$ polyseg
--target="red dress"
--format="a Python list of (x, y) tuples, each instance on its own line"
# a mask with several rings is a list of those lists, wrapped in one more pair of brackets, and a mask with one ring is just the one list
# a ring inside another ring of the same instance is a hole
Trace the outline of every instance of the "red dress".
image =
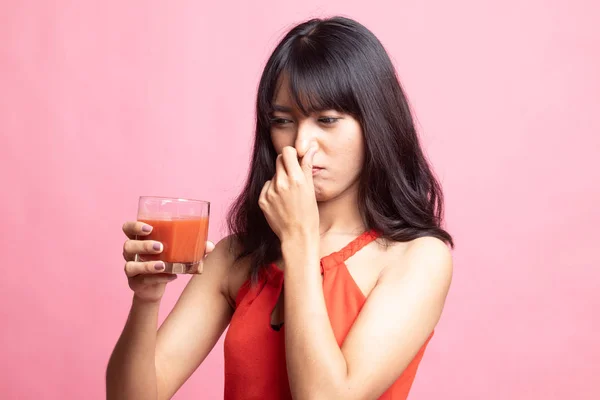
[[(285, 325), (278, 331), (271, 327), (271, 313), (280, 297), (283, 283), (283, 272), (272, 263), (259, 277), (258, 283), (252, 286), (248, 280), (241, 287), (236, 298), (236, 307), (224, 343), (225, 377), (224, 400), (292, 400), (286, 368), (284, 334)], [(344, 248), (321, 259), (321, 268), (323, 276), (323, 290), (329, 317), (337, 342), (340, 347), (364, 304), (366, 299), (347, 269), (345, 261), (363, 247), (377, 238), (377, 234), (371, 231), (362, 234)], [(430, 337), (402, 374), (380, 398), (380, 400), (397, 400), (406, 399)]]

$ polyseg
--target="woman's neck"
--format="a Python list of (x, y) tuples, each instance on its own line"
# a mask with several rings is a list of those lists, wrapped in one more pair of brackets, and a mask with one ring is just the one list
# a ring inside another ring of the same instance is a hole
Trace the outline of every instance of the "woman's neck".
[(358, 191), (355, 185), (333, 199), (318, 203), (320, 223), (320, 235), (324, 236), (331, 233), (343, 233), (360, 234), (366, 229), (359, 210), (357, 198)]

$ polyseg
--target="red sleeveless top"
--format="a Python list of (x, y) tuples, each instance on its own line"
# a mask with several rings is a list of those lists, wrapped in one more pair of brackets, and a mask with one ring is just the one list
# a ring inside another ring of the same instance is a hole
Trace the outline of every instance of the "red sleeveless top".
[[(225, 378), (224, 400), (291, 400), (286, 365), (284, 335), (285, 325), (278, 331), (271, 327), (271, 314), (280, 296), (283, 283), (283, 272), (274, 264), (270, 264), (267, 269), (262, 271), (257, 284), (251, 285), (249, 280), (242, 285), (236, 297), (236, 309), (231, 320), (224, 344)], [(337, 342), (340, 347), (366, 300), (363, 294), (346, 268), (345, 261), (363, 247), (377, 238), (377, 234), (371, 231), (362, 234), (341, 250), (321, 259), (321, 269), (323, 276), (323, 290), (329, 317)], [(406, 399), (415, 377), (416, 371), (431, 336), (402, 374), (379, 399), (384, 400), (397, 400)]]

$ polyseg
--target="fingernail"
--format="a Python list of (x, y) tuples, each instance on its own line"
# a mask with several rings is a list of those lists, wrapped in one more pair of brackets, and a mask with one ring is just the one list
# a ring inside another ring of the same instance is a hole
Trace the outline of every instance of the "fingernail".
[(165, 268), (165, 266), (163, 262), (157, 262), (156, 264), (155, 262), (154, 268), (158, 271), (164, 270)]
[(148, 225), (143, 225), (142, 227), (142, 231), (145, 232), (150, 232), (152, 231), (152, 227)]
[(161, 245), (160, 243), (154, 243), (153, 245), (153, 249), (156, 251), (160, 251), (162, 246)]

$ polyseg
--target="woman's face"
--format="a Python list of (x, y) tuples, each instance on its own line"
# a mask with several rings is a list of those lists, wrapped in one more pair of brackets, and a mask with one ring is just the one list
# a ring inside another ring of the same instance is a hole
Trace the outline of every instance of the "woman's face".
[(270, 133), (273, 144), (277, 154), (281, 154), (284, 147), (291, 146), (296, 149), (300, 160), (312, 145), (316, 145), (317, 150), (313, 160), (313, 180), (317, 201), (328, 201), (350, 192), (356, 193), (359, 175), (363, 165), (363, 139), (362, 130), (358, 121), (350, 115), (332, 110), (319, 111), (305, 117), (296, 106), (290, 94), (287, 79), (283, 76), (274, 97)]

